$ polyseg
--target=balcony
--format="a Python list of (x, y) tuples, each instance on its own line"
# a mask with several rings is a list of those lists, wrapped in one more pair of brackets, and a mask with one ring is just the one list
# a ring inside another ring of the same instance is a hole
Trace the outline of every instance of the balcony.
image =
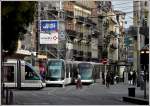
[(74, 13), (71, 11), (65, 11), (66, 15), (65, 19), (73, 19), (74, 17)]
[(50, 7), (52, 8), (48, 9), (47, 10), (49, 14), (53, 14), (58, 15), (58, 9), (57, 11), (56, 7)]
[(88, 27), (90, 27), (92, 24), (92, 20), (88, 18), (86, 18), (85, 21), (86, 23), (84, 24)]
[(83, 24), (84, 23), (84, 19), (86, 19), (82, 16), (77, 16), (76, 18), (78, 23)]
[(83, 51), (77, 51), (76, 57), (83, 57)]
[(89, 45), (90, 45), (91, 40), (91, 36), (88, 36), (88, 38), (86, 44)]
[(77, 52), (77, 50), (73, 49), (73, 55), (76, 56)]
[(82, 32), (78, 33), (80, 34), (79, 37), (82, 38), (83, 38), (83, 33)]
[(77, 32), (71, 29), (66, 29), (66, 32), (68, 36), (76, 37)]
[(97, 38), (100, 33), (98, 32), (100, 31), (94, 30), (92, 34), (93, 37)]
[(117, 37), (118, 35), (116, 32), (112, 31), (111, 31), (108, 33), (112, 36)]
[(82, 56), (83, 56), (83, 51), (79, 51), (79, 55)]
[(94, 22), (92, 22), (92, 24), (95, 28), (97, 24)]
[(87, 55), (87, 57), (91, 58), (91, 52), (88, 52)]
[(77, 34), (78, 38), (78, 39), (82, 40), (83, 36), (83, 33), (81, 32), (77, 32), (78, 36)]
[(66, 32), (69, 36), (74, 37), (75, 37), (77, 33), (74, 29), (73, 24), (66, 24), (65, 27)]
[(132, 26), (130, 26), (128, 32), (127, 33), (132, 36), (135, 37), (137, 36), (137, 32), (138, 32), (136, 27)]

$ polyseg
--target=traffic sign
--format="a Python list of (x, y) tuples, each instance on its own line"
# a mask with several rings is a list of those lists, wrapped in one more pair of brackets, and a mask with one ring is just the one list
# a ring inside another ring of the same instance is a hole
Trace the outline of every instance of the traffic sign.
[(59, 37), (61, 40), (65, 40), (65, 35), (64, 31), (60, 31), (59, 36)]

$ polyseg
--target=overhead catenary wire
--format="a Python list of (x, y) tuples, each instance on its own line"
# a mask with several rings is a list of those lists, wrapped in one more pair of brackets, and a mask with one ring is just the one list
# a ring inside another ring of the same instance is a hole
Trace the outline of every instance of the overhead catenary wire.
[[(116, 8), (123, 8), (134, 7), (132, 8), (137, 7), (138, 7), (138, 6), (133, 4), (133, 5), (120, 6), (119, 7), (115, 6), (112, 7)], [(144, 6), (145, 5), (140, 5), (140, 6)]]
[(134, 1), (130, 1), (130, 2), (121, 3), (117, 4), (113, 4), (115, 5), (119, 5), (126, 4), (133, 2)]

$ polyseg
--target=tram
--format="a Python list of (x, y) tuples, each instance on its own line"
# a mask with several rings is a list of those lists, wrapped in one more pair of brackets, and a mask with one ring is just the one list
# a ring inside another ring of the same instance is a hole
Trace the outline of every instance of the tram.
[(47, 64), (46, 80), (46, 82), (45, 80), (46, 84), (58, 84), (63, 86), (71, 83), (72, 79), (72, 72), (71, 74), (72, 66), (73, 66), (72, 61), (66, 61), (62, 59), (48, 59)]
[(73, 73), (74, 77), (72, 78), (75, 78), (75, 84), (77, 82), (76, 78), (77, 80), (77, 74), (79, 73), (81, 76), (81, 82), (84, 83), (93, 83), (94, 81), (94, 77), (95, 73), (94, 72), (94, 68), (93, 64), (92, 64), (89, 62), (81, 62), (83, 61), (77, 62), (76, 61), (72, 64), (75, 65), (73, 67), (73, 71), (74, 75)]
[(4, 82), (4, 87), (19, 88), (42, 88), (46, 86), (45, 83), (42, 82), (41, 77), (37, 72), (37, 71), (31, 64), (26, 62), (22, 60), (10, 59), (9, 59), (5, 62), (4, 63), (4, 69), (3, 73), (4, 79), (3, 78)]
[(103, 64), (99, 63), (92, 62), (80, 61), (72, 61), (60, 59), (48, 59), (47, 64), (46, 79), (45, 81), (47, 85), (52, 84), (65, 85), (73, 83), (74, 85), (77, 81), (77, 78), (78, 72), (81, 76), (81, 81), (84, 85), (84, 83), (89, 84), (93, 83), (98, 79), (100, 78), (100, 72), (104, 71), (102, 67), (103, 67)]

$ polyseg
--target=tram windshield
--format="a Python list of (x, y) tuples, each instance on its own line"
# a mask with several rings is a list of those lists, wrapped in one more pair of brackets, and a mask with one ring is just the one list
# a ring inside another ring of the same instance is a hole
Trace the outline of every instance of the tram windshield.
[(48, 75), (50, 76), (47, 76), (51, 79), (49, 80), (59, 80), (61, 77), (61, 71), (63, 70), (63, 66), (62, 61), (56, 60), (50, 60), (48, 63)]
[(92, 78), (92, 71), (93, 69), (91, 64), (85, 63), (80, 63), (79, 66), (79, 74), (81, 75), (81, 79), (84, 80), (91, 80)]
[(41, 79), (40, 75), (36, 72), (38, 70), (34, 70), (36, 69), (30, 64), (26, 62), (25, 69), (25, 74), (26, 72), (25, 76), (25, 80), (40, 80)]

